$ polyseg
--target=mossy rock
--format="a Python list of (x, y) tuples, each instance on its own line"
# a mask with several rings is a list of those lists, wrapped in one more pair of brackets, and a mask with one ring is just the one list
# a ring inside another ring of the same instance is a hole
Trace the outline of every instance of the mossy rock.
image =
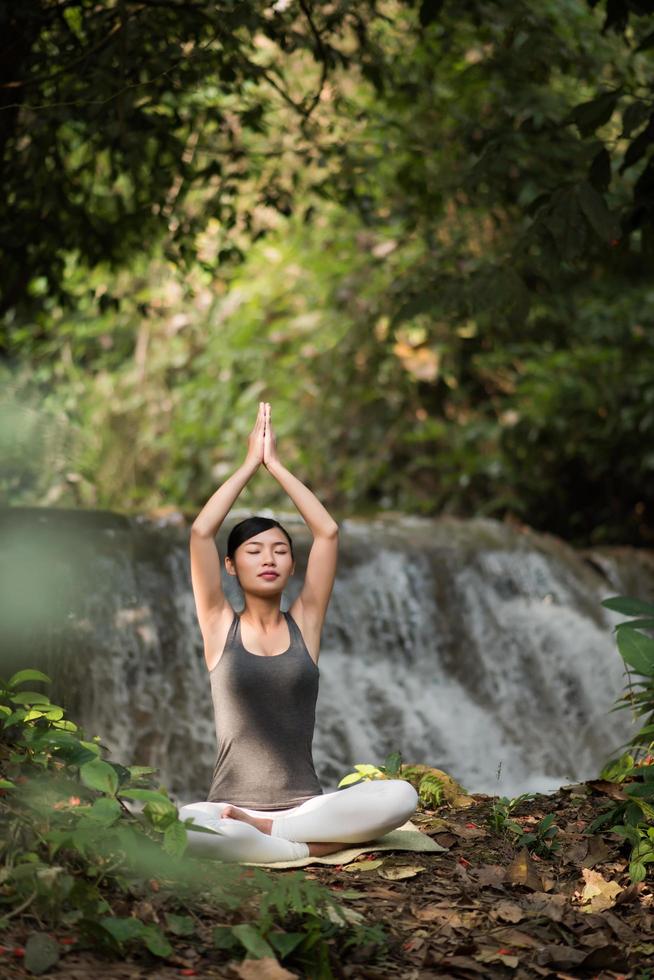
[(472, 796), (468, 795), (464, 789), (451, 775), (440, 769), (423, 764), (404, 764), (401, 770), (401, 777), (407, 779), (419, 793), (420, 785), (425, 776), (430, 776), (439, 780), (442, 784), (442, 800), (453, 808), (463, 808), (476, 805), (477, 801)]

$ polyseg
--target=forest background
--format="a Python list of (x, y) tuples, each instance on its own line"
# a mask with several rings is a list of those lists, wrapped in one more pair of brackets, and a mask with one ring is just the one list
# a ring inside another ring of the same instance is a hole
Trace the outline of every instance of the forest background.
[[(654, 182), (653, 3), (546, 2), (297, 0), (192, 0), (39, 0), (29, 4), (0, 3), (0, 155), (4, 190), (0, 207), (0, 494), (9, 505), (107, 508), (133, 513), (173, 506), (192, 516), (242, 460), (260, 399), (270, 400), (281, 458), (339, 518), (382, 510), (516, 519), (577, 544), (652, 544), (654, 493)], [(252, 509), (287, 504), (275, 481), (259, 478), (247, 488)]]

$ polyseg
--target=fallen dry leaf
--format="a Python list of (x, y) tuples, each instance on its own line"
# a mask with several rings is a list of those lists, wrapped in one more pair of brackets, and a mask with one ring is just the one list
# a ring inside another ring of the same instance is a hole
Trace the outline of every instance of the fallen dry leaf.
[(499, 886), (504, 882), (506, 872), (503, 866), (495, 864), (481, 866), (477, 871), (477, 881), (480, 887)]
[(383, 887), (384, 886), (374, 886), (372, 885), (360, 894), (369, 898), (376, 898), (398, 900), (398, 891)]
[(526, 847), (522, 847), (507, 867), (506, 872), (506, 881), (511, 884), (517, 884), (524, 885), (535, 891), (543, 891), (542, 882), (540, 877)]
[(462, 917), (460, 913), (448, 903), (444, 905), (432, 905), (422, 908), (411, 908), (412, 916), (422, 922), (436, 922), (454, 927), (461, 927), (462, 923)]
[(381, 868), (378, 873), (382, 877), (391, 880), (398, 880), (413, 877), (419, 873), (427, 869), (423, 866), (405, 865), (401, 866)]
[(471, 840), (485, 838), (489, 836), (487, 831), (479, 827), (474, 827), (460, 826), (453, 830), (453, 831), (457, 836), (466, 840)]
[(625, 800), (629, 798), (619, 784), (613, 782), (602, 780), (594, 780), (592, 781), (588, 781), (587, 785), (591, 788), (605, 795), (618, 800)]
[(496, 962), (500, 962), (507, 966), (514, 968), (519, 965), (519, 957), (512, 952), (508, 951), (502, 951), (503, 947), (497, 948), (483, 947), (474, 957), (476, 961), (483, 963)]
[[(517, 929), (510, 926), (493, 930), (493, 935), (497, 942), (502, 944), (503, 947), (516, 948), (536, 949), (542, 947), (542, 939), (529, 935), (521, 929)], [(525, 930), (530, 925), (528, 920), (524, 926)]]
[(343, 866), (342, 870), (347, 872), (372, 870), (379, 867), (383, 864), (383, 859), (378, 859), (374, 860), (368, 860), (352, 862)]
[(244, 980), (296, 980), (296, 973), (289, 971), (282, 967), (276, 959), (272, 957), (265, 957), (257, 959), (246, 958), (239, 964), (234, 967), (236, 974)]
[(616, 903), (616, 896), (624, 889), (617, 882), (605, 880), (600, 873), (588, 868), (583, 868), (582, 873), (586, 883), (581, 894), (581, 904), (578, 909), (583, 912), (600, 912), (613, 907)]
[(550, 895), (540, 891), (523, 897), (539, 915), (545, 915), (553, 921), (558, 923), (562, 920), (568, 900), (565, 895), (558, 894)]
[(639, 896), (646, 886), (646, 882), (641, 881), (637, 882), (634, 882), (624, 888), (620, 894), (616, 897), (616, 905), (620, 905), (628, 902), (637, 900)]
[(518, 903), (508, 900), (500, 900), (490, 912), (491, 917), (510, 922), (520, 922), (525, 916), (525, 912)]

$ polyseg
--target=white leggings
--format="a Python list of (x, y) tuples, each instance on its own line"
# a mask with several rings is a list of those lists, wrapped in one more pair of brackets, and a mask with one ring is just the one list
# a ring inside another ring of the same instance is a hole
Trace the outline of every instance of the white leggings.
[(295, 807), (282, 810), (260, 810), (238, 807), (251, 816), (273, 818), (270, 836), (242, 820), (220, 816), (227, 801), (190, 803), (179, 807), (179, 817), (182, 821), (192, 817), (195, 824), (212, 829), (216, 834), (209, 834), (187, 828), (189, 855), (213, 858), (223, 861), (269, 862), (294, 860), (310, 855), (308, 842), (342, 842), (346, 844), (358, 844), (373, 840), (404, 824), (415, 811), (418, 803), (418, 793), (408, 781), (399, 779), (379, 779), (359, 782), (345, 788), (315, 796)]

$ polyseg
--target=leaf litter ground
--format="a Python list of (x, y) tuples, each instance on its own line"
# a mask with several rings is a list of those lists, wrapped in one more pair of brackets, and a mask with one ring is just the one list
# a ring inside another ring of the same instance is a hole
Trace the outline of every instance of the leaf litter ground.
[[(551, 795), (538, 794), (517, 806), (509, 815), (528, 832), (548, 813), (553, 813), (560, 850), (542, 858), (513, 843), (513, 838), (488, 829), (494, 797), (473, 793), (467, 807), (419, 810), (411, 819), (422, 831), (450, 850), (436, 853), (368, 852), (347, 866), (308, 865), (305, 874), (332, 889), (347, 909), (355, 910), (369, 924), (382, 923), (390, 942), (383, 958), (375, 948), (351, 948), (342, 954), (333, 946), (332, 969), (334, 977), (416, 980), (431, 978), (587, 978), (648, 980), (654, 973), (654, 900), (651, 869), (645, 881), (629, 884), (627, 843), (603, 827), (590, 837), (582, 832), (610, 804), (617, 785), (597, 780), (563, 787)], [(72, 980), (152, 978), (159, 980), (183, 976), (276, 980), (308, 975), (270, 960), (229, 960), (210, 941), (217, 914), (198, 912), (194, 938), (167, 935), (175, 954), (164, 961), (144, 950), (118, 961), (77, 947), (67, 934), (49, 933), (60, 945), (60, 958), (44, 975)], [(3, 935), (0, 976), (30, 977), (19, 952), (38, 925), (25, 916)], [(136, 914), (145, 921), (159, 921), (155, 894), (151, 901), (141, 900), (113, 910), (119, 915)], [(298, 873), (280, 869), (276, 874)]]

